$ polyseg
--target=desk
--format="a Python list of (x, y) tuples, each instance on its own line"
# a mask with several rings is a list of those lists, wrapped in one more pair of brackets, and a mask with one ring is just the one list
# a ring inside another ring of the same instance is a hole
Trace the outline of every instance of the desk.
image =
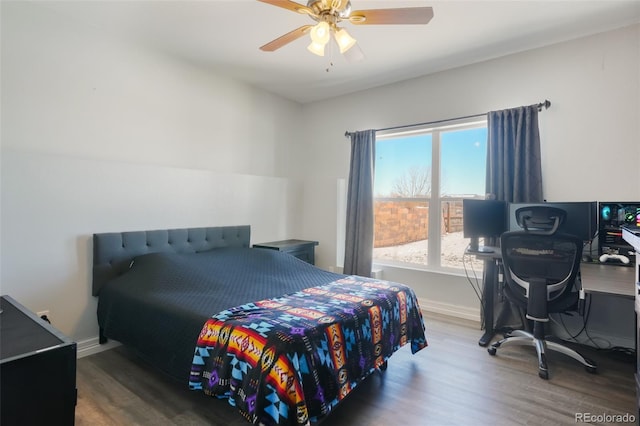
[(612, 295), (635, 298), (635, 283), (634, 276), (635, 272), (633, 267), (627, 266), (611, 265), (591, 263), (582, 263), (580, 267), (581, 281), (585, 293), (602, 293)]
[[(581, 282), (585, 293), (595, 293), (634, 298), (635, 294), (634, 268), (627, 266), (587, 263), (582, 263), (580, 267)], [(501, 261), (501, 251), (499, 247), (485, 247), (492, 252), (470, 251), (465, 252), (485, 261), (483, 276), (483, 298), (482, 302), (483, 318), (483, 327), (485, 331), (478, 343), (482, 347), (489, 345), (495, 334), (494, 309), (496, 289), (499, 284), (499, 269)]]

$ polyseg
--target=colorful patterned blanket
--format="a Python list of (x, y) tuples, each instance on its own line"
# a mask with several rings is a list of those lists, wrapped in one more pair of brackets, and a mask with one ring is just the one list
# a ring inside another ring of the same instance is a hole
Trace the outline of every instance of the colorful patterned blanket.
[(413, 354), (427, 345), (423, 320), (415, 294), (405, 285), (355, 276), (350, 276), (325, 285), (310, 288), (281, 297), (250, 303), (221, 312), (211, 318), (204, 324), (196, 346), (189, 384), (191, 389), (202, 389), (206, 394), (227, 398), (247, 420), (255, 424), (276, 425), (306, 425), (320, 420), (354, 388), (375, 369), (381, 367), (392, 354), (405, 344), (410, 343)]

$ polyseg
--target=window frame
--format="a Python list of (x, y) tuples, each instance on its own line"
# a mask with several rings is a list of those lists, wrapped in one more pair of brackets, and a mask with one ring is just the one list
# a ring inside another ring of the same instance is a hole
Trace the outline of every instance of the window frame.
[[(442, 236), (441, 232), (442, 220), (441, 166), (441, 134), (447, 132), (484, 128), (488, 130), (487, 116), (450, 120), (417, 126), (404, 130), (395, 129), (376, 132), (376, 144), (380, 141), (405, 137), (431, 134), (431, 193), (426, 202), (430, 213), (428, 219), (428, 235), (438, 235), (440, 238), (427, 238), (427, 256), (426, 263), (414, 263), (395, 260), (373, 258), (373, 264), (383, 266), (390, 266), (398, 268), (431, 271), (445, 271), (456, 274), (464, 271), (463, 267), (458, 268), (443, 266), (441, 260)], [(436, 215), (430, 214), (434, 211), (439, 213)]]

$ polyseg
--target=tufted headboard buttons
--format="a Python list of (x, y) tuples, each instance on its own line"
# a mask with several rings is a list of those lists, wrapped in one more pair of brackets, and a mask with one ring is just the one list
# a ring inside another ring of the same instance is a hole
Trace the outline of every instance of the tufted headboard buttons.
[(250, 247), (250, 225), (245, 225), (234, 226), (141, 231), (136, 231), (116, 233), (105, 233), (93, 234), (93, 272), (92, 295), (98, 296), (101, 288), (105, 283), (126, 271), (135, 257), (143, 254), (161, 252), (190, 253), (199, 252), (224, 247)]

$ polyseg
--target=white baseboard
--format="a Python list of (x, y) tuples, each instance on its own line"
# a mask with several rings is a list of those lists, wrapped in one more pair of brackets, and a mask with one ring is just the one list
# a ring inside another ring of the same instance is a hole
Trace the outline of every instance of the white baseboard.
[(80, 358), (91, 355), (120, 346), (121, 344), (118, 342), (111, 340), (104, 344), (99, 344), (99, 337), (95, 337), (84, 340), (76, 342), (77, 344), (77, 358)]
[(418, 298), (418, 302), (422, 311), (431, 312), (443, 315), (464, 319), (480, 323), (480, 308), (472, 308), (444, 303), (431, 301), (423, 298)]
[[(383, 278), (383, 269), (378, 267), (373, 267), (372, 270), (371, 274), (371, 278), (382, 280)], [(343, 268), (342, 266), (328, 266), (328, 271), (336, 273), (342, 274), (344, 273)]]

